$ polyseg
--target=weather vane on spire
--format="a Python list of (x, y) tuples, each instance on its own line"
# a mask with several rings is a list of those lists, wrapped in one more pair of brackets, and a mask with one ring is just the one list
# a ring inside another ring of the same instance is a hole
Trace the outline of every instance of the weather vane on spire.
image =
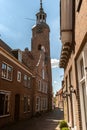
[(40, 0), (40, 5), (42, 9), (42, 0)]

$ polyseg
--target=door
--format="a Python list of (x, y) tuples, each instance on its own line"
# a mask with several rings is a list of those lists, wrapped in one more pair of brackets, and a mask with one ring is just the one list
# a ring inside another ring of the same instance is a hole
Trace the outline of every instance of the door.
[(15, 120), (19, 120), (20, 108), (20, 96), (21, 95), (17, 94), (15, 96), (15, 105), (14, 118)]

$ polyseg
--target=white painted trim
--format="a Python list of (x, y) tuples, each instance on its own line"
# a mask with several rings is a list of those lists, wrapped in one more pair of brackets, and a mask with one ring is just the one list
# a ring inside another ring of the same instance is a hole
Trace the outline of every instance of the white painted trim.
[[(84, 99), (83, 99), (83, 90), (82, 90), (83, 88), (82, 88), (82, 84), (85, 83), (85, 85), (87, 84), (87, 75), (86, 75), (86, 70), (85, 70), (85, 67), (87, 67), (87, 60), (86, 60), (86, 57), (87, 57), (87, 43), (85, 45), (83, 49), (81, 52), (77, 60), (78, 84), (79, 86), (78, 87), (79, 87), (79, 95), (80, 95), (81, 117), (82, 118), (82, 127), (83, 129), (86, 130), (87, 128), (86, 128), (86, 120), (85, 120), (85, 108), (84, 108), (84, 102), (83, 101)], [(80, 72), (80, 60), (83, 59), (83, 64), (84, 64), (84, 77), (81, 79), (81, 72)], [(86, 86), (85, 86), (86, 87)], [(87, 93), (86, 94), (87, 94)]]

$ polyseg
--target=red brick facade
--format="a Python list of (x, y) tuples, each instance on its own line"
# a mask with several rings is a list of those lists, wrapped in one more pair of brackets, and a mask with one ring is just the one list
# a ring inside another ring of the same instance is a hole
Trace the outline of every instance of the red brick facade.
[[(63, 92), (65, 97), (64, 100), (64, 116), (67, 121), (72, 129), (77, 130), (86, 130), (87, 128), (87, 102), (86, 104), (87, 96), (86, 98), (87, 92), (84, 90), (87, 88), (86, 81), (87, 83), (86, 72), (85, 68), (87, 65), (86, 61), (87, 51), (87, 16), (86, 18), (87, 12), (86, 8), (87, 6), (87, 2), (86, 0), (70, 1), (70, 3), (68, 3), (68, 0), (63, 1), (67, 4), (66, 15), (63, 14), (64, 7), (63, 9), (63, 7), (64, 5), (62, 0), (61, 1), (61, 17), (62, 17), (69, 18), (67, 22), (65, 20), (65, 25), (67, 25), (68, 22), (71, 21), (71, 26), (70, 23), (66, 26), (65, 30), (61, 30), (62, 49), (60, 61), (60, 67), (64, 68), (64, 82), (63, 87), (64, 85)], [(64, 24), (62, 20), (61, 28), (64, 27)], [(69, 32), (69, 29), (71, 29), (71, 32)], [(66, 42), (68, 42), (68, 47), (66, 43)], [(65, 35), (67, 36), (65, 40)], [(69, 12), (67, 9), (70, 9)], [(72, 7), (72, 9), (69, 8)], [(70, 18), (70, 14), (71, 16)], [(66, 16), (67, 14), (67, 17)], [(71, 27), (73, 28), (70, 28)], [(85, 80), (82, 80), (83, 79)]]
[[(28, 118), (31, 117), (32, 113), (32, 101), (33, 87), (32, 89), (33, 83), (32, 74), (27, 67), (20, 63), (17, 59), (7, 52), (2, 48), (0, 48), (0, 104), (1, 102), (0, 109), (0, 125), (2, 125), (9, 122), (9, 121), (13, 121), (19, 119), (25, 118), (28, 117)], [(26, 104), (28, 105), (29, 109), (27, 111), (27, 108), (27, 106), (24, 106), (24, 97), (28, 98), (29, 101), (30, 99), (30, 103)], [(24, 76), (26, 75), (30, 78), (29, 85), (30, 83), (29, 87), (28, 85), (29, 84), (25, 85)], [(8, 77), (9, 74), (10, 76), (9, 68), (8, 68), (9, 66), (12, 67), (12, 76), (11, 74), (12, 79), (10, 80)], [(16, 79), (18, 78), (18, 75), (19, 71), (21, 75), (20, 80)], [(6, 65), (6, 69), (7, 69), (4, 73), (3, 71), (4, 69), (3, 65)], [(6, 98), (7, 95), (9, 95), (9, 99), (4, 99), (2, 98)], [(8, 112), (4, 112), (8, 110), (9, 111)], [(7, 110), (3, 110), (6, 109), (8, 109)], [(25, 109), (26, 109), (26, 111), (24, 110)], [(1, 40), (0, 42), (2, 42)], [(7, 104), (6, 102), (7, 100)], [(5, 76), (6, 75), (8, 76)], [(4, 100), (6, 101), (3, 101)]]
[(63, 90), (61, 88), (56, 94), (55, 99), (56, 97), (56, 100), (55, 107), (60, 108), (62, 111), (63, 109), (63, 95), (62, 97), (63, 93)]

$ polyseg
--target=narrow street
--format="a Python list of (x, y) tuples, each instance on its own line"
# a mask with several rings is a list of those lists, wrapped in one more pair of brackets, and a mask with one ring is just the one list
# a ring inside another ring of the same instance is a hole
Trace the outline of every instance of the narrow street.
[(58, 124), (60, 120), (63, 120), (63, 111), (62, 111), (59, 109), (55, 109), (54, 111), (47, 113), (39, 117), (35, 117), (31, 119), (23, 121), (20, 121), (10, 125), (4, 127), (0, 129), (1, 130), (57, 130), (58, 128)]

